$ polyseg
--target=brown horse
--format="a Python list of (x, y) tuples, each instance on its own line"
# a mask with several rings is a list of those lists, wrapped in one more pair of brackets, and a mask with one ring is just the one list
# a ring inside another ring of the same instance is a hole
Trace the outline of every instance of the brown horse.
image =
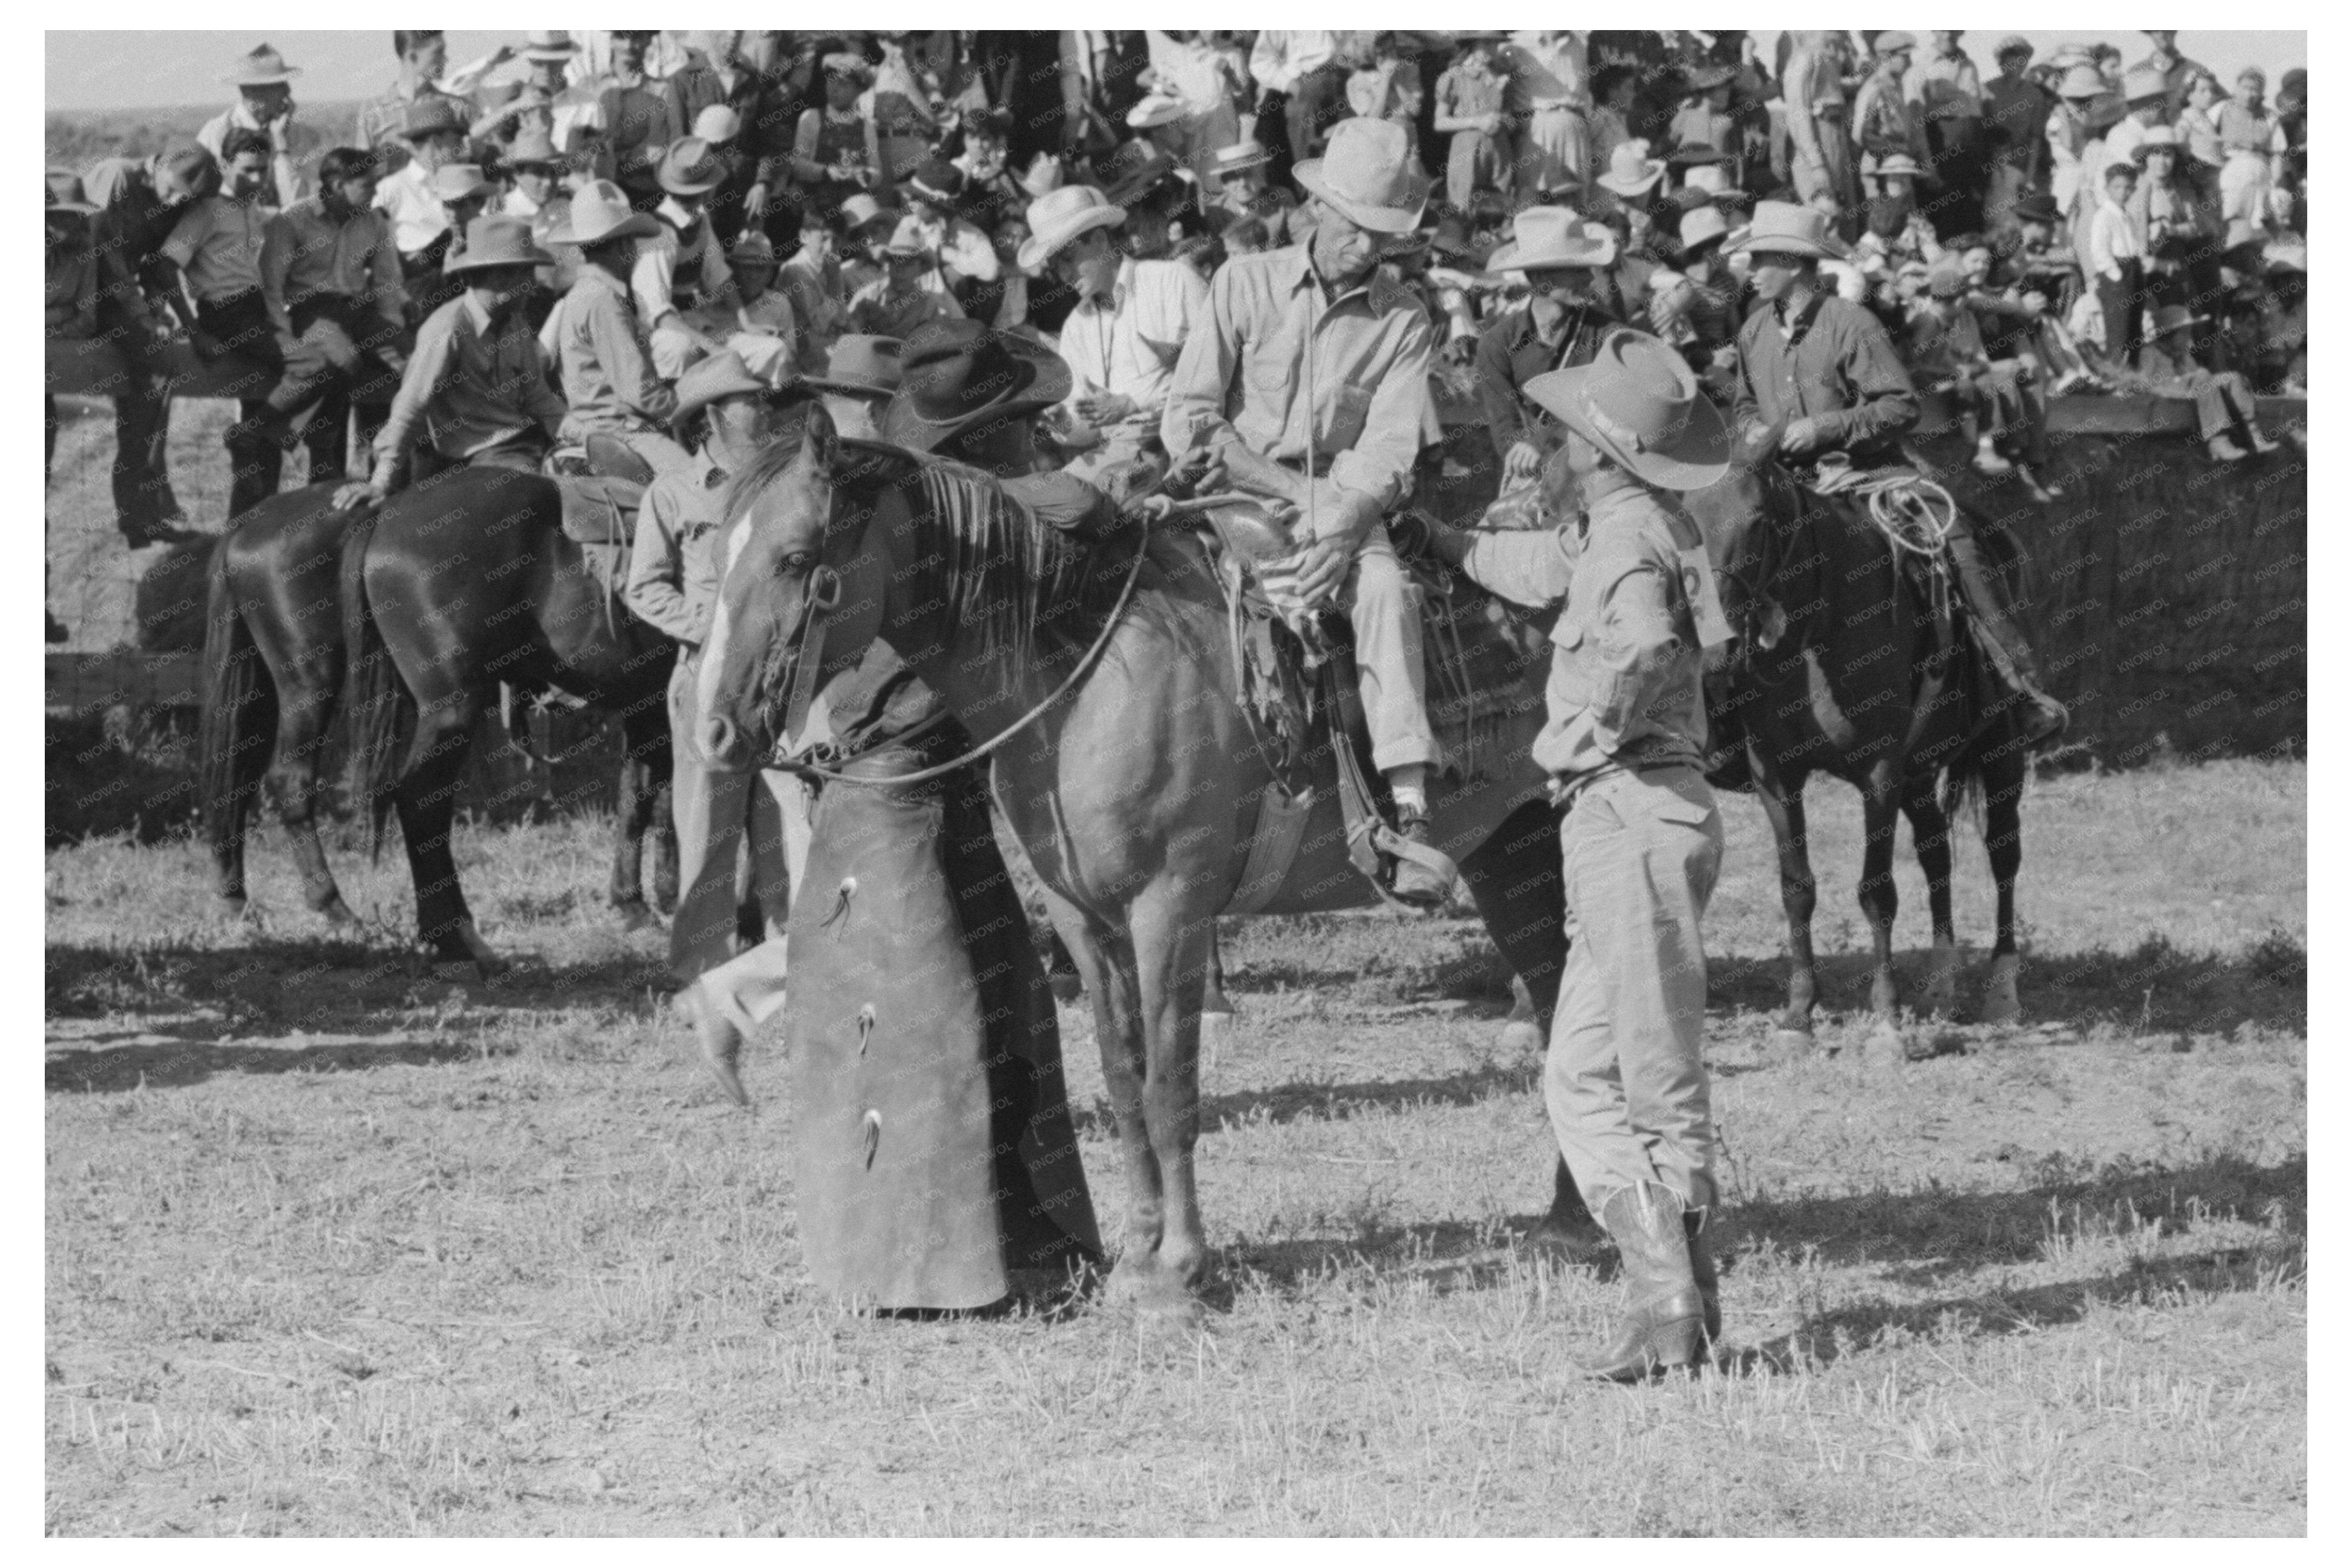
[[(317, 827), (321, 761), (344, 684), (347, 643), (339, 584), (344, 547), (362, 515), (331, 506), (335, 485), (278, 494), (237, 517), (214, 549), (210, 564), (202, 695), (200, 789), (205, 835), (214, 858), (215, 891), (233, 915), (246, 912), (245, 847), (250, 813), (265, 786), (290, 840), (308, 905), (335, 925), (357, 925), (326, 860)], [(650, 922), (641, 876), (643, 839), (654, 834), (654, 902), (665, 914), (676, 904), (677, 854), (666, 795), (668, 752), (661, 746), (626, 751), (618, 783), (618, 832), (611, 885), (611, 902), (631, 926)]]
[[(800, 429), (735, 481), (730, 566), (706, 651), (698, 698), (705, 753), (722, 766), (752, 767), (777, 745), (782, 715), (883, 639), (920, 674), (974, 737), (1011, 736), (993, 754), (993, 797), (1045, 883), (1051, 919), (1085, 973), (1128, 1177), (1127, 1239), (1114, 1285), (1147, 1309), (1189, 1314), (1208, 1255), (1192, 1168), (1200, 1108), (1199, 1019), (1215, 919), (1241, 884), (1257, 802), (1273, 776), (1234, 698), (1225, 605), (1204, 555), (1188, 536), (1126, 530), (1103, 541), (1078, 541), (1003, 505), (995, 482), (972, 471), (837, 436), (823, 409), (812, 404)], [(1555, 815), (1528, 750), (1542, 716), (1536, 706), (1494, 746), (1492, 774), (1449, 783), (1432, 799), (1436, 844), (1456, 859), (1495, 941), (1548, 1011), (1561, 958), (1562, 896)], [(1328, 752), (1304, 841), (1266, 912), (1298, 913), (1369, 905), (1376, 896), (1349, 860)]]
[[(373, 837), (380, 845), (386, 813), (397, 811), (415, 889), (421, 939), (446, 958), (473, 960), (486, 975), (503, 966), (478, 933), (457, 875), (450, 841), (457, 786), (478, 720), (500, 681), (526, 695), (557, 688), (621, 718), (625, 763), (614, 894), (637, 887), (639, 837), (665, 810), (669, 757), (666, 695), (676, 644), (622, 609), (561, 525), (562, 500), (554, 481), (531, 473), (485, 467), (452, 469), (397, 495), (351, 526), (341, 555), (340, 604), (351, 666), (348, 701), (352, 772), (369, 805)], [(675, 839), (656, 835), (656, 886), (675, 898)]]
[[(1927, 882), (1935, 947), (1924, 998), (1932, 1008), (1950, 1005), (1959, 956), (1950, 917), (1948, 817), (1966, 800), (1983, 800), (1985, 837), (1997, 889), (1997, 937), (1982, 1019), (2007, 1022), (2017, 1017), (2014, 886), (2021, 858), (2019, 815), (2028, 753), (2008, 704), (1986, 687), (1962, 649), (1939, 648), (1937, 625), (1903, 579), (1895, 550), (1857, 502), (1812, 495), (1770, 458), (1777, 428), (1749, 434), (1724, 481), (1685, 498), (1718, 570), (1727, 614), (1738, 632), (1727, 686), (1710, 705), (1718, 732), (1717, 779), (1754, 787), (1775, 835), (1789, 935), (1789, 996), (1777, 1037), (1782, 1050), (1810, 1048), (1817, 987), (1810, 926), (1815, 901), (1802, 796), (1808, 776), (1821, 771), (1851, 782), (1864, 797), (1865, 841), (1859, 900), (1871, 926), (1874, 956), (1871, 998), (1880, 1048), (1900, 1044), (1892, 936), (1897, 899), (1892, 870), (1897, 810), (1911, 821), (1916, 853)], [(2002, 549), (2007, 537), (1980, 525), (1979, 538)]]

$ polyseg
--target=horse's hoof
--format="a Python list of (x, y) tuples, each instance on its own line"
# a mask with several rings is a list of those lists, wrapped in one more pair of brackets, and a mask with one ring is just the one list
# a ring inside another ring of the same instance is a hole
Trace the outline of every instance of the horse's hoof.
[(1898, 1070), (1909, 1057), (1909, 1047), (1903, 1030), (1893, 1021), (1882, 1018), (1873, 1024), (1860, 1049), (1864, 1068), (1873, 1071)]
[(1541, 1054), (1547, 1043), (1543, 1032), (1535, 1023), (1525, 1020), (1511, 1020), (1503, 1025), (1498, 1042), (1500, 1052), (1507, 1058), (1518, 1058)]
[(1979, 1016), (1980, 1021), (1987, 1024), (2011, 1025), (2021, 1020), (2021, 1009), (2017, 993), (2017, 984), (2020, 966), (2018, 956), (2013, 954), (1995, 958), (1992, 963)]
[(1954, 1010), (1960, 962), (1959, 951), (1956, 946), (1940, 944), (1932, 949), (1928, 973), (1919, 991), (1918, 1006), (1921, 1013), (1948, 1018)]
[(1791, 1061), (1809, 1059), (1816, 1053), (1815, 1037), (1810, 1029), (1801, 1030), (1781, 1026), (1773, 1030), (1769, 1041), (1769, 1054), (1774, 1061)]

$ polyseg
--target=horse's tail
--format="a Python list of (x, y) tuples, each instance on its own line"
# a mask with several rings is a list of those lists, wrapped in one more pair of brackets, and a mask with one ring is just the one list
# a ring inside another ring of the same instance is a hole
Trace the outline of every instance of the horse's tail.
[(346, 711), (351, 787), (354, 796), (364, 803), (368, 817), (372, 862), (379, 858), (385, 823), (392, 809), (401, 732), (413, 702), (367, 605), (363, 566), (377, 518), (373, 508), (356, 520), (346, 538), (340, 565), (340, 595), (348, 664)]
[(199, 793), (206, 840), (217, 854), (241, 839), (251, 805), (270, 760), (278, 717), (276, 690), (237, 601), (230, 576), (230, 538), (225, 538), (215, 546), (207, 574), (206, 622), (201, 676)]

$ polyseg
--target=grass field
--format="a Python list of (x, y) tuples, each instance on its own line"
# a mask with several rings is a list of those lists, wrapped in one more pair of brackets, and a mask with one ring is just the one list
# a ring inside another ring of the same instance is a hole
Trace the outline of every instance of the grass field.
[[(769, 1051), (751, 1063), (757, 1113), (728, 1110), (657, 1004), (659, 940), (621, 936), (596, 902), (605, 841), (596, 821), (461, 831), (458, 856), (487, 936), (526, 962), (495, 985), (419, 966), (394, 939), (410, 922), (404, 868), (333, 849), (352, 904), (385, 927), (370, 942), (332, 942), (303, 910), (275, 833), (253, 855), (257, 931), (215, 924), (194, 845), (91, 842), (47, 856), (47, 1527), (54, 1533), (688, 1532), (2300, 1533), (2305, 1527), (2305, 768), (2295, 762), (2231, 762), (2037, 782), (2027, 802), (2025, 1028), (1947, 1027), (1950, 1053), (1893, 1073), (1863, 1069), (1856, 1049), (1789, 1064), (1765, 1055), (1781, 939), (1768, 837), (1752, 801), (1727, 805), (1730, 846), (1708, 933), (1717, 960), (1709, 1029), (1724, 1149), (1727, 1370), (1631, 1392), (1577, 1382), (1567, 1355), (1604, 1326), (1617, 1286), (1517, 1244), (1548, 1196), (1549, 1158), (1533, 1061), (1497, 1047), (1502, 978), (1465, 921), (1253, 921), (1225, 935), (1242, 1024), (1208, 1071), (1202, 1180), (1218, 1259), (1207, 1334), (1167, 1343), (1107, 1309), (919, 1321), (848, 1315), (808, 1289), (795, 1245), (784, 1072)], [(1864, 992), (1855, 798), (1823, 789), (1813, 809), (1828, 1009), (1859, 1007)], [(1087, 1015), (1062, 1014), (1086, 1167), (1107, 1217), (1120, 1193)], [(1963, 848), (1962, 935), (1989, 941), (1990, 888), (1973, 841)], [(1927, 938), (1916, 867), (1903, 863), (1901, 944), (1914, 967)], [(1857, 1043), (1860, 1025), (1832, 1013), (1823, 1047)]]

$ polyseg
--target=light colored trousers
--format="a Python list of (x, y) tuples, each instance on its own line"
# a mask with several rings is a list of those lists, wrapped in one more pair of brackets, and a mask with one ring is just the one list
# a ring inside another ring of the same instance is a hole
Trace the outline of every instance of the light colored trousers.
[(1360, 694), (1372, 745), (1374, 765), (1381, 769), (1437, 762), (1440, 752), (1427, 717), (1419, 589), (1395, 553), (1384, 524), (1373, 528), (1360, 547), (1346, 586), (1355, 640)]
[(1546, 1103), (1563, 1157), (1590, 1208), (1600, 1214), (1613, 1193), (1643, 1182), (1663, 1182), (1696, 1208), (1714, 1203), (1713, 1133), (1702, 1041), (1707, 986), (1700, 924), (1720, 866), (1724, 834), (1711, 791), (1696, 769), (1677, 768), (1604, 776), (1579, 794), (1561, 829), (1570, 945), (1558, 998), (1545, 1074)]

